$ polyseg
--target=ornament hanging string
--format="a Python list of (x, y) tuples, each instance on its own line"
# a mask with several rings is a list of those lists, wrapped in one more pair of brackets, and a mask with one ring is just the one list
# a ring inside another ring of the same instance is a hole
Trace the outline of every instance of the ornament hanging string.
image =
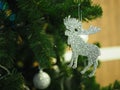
[[(78, 3), (78, 21), (79, 19), (82, 23), (82, 13), (81, 4), (81, 0), (79, 0)], [(81, 24), (81, 26), (82, 26), (82, 25)]]

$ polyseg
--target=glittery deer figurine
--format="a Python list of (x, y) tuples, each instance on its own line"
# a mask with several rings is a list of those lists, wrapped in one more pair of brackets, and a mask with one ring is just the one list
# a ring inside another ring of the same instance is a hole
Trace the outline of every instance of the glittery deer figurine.
[(72, 18), (69, 16), (64, 19), (64, 24), (66, 27), (65, 35), (69, 36), (68, 37), (68, 41), (67, 42), (69, 46), (70, 44), (72, 51), (72, 56), (71, 61), (69, 65), (69, 66), (73, 68), (77, 68), (77, 63), (78, 57), (79, 55), (86, 56), (87, 56), (88, 60), (88, 64), (81, 72), (83, 75), (93, 64), (93, 70), (89, 75), (89, 77), (92, 77), (94, 74), (98, 65), (98, 61), (97, 59), (100, 54), (100, 50), (99, 49), (96, 45), (90, 44), (84, 41), (80, 36), (81, 35), (86, 35), (93, 34), (101, 30), (100, 29), (100, 28), (95, 27), (91, 26), (90, 27), (88, 30), (83, 30), (82, 27), (82, 23), (78, 20), (76, 18)]

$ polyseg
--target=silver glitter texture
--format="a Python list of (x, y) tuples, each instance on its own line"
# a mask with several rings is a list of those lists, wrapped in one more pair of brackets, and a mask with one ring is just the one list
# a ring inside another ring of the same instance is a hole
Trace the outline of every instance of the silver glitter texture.
[(88, 64), (81, 72), (83, 75), (93, 64), (93, 69), (91, 73), (90, 72), (89, 77), (95, 76), (94, 75), (94, 74), (98, 65), (98, 61), (97, 59), (100, 54), (100, 50), (99, 49), (96, 45), (90, 44), (84, 41), (80, 36), (81, 35), (86, 35), (93, 34), (101, 30), (99, 29), (101, 28), (93, 27), (95, 26), (90, 26), (88, 30), (83, 30), (82, 27), (82, 22), (81, 22), (77, 19), (76, 18), (72, 18), (69, 16), (64, 19), (64, 24), (66, 27), (65, 35), (69, 36), (68, 37), (68, 42), (67, 40), (68, 45), (70, 45), (72, 50), (72, 54), (71, 61), (69, 65), (69, 66), (73, 68), (77, 68), (77, 60), (79, 55), (86, 56), (87, 56), (88, 60)]

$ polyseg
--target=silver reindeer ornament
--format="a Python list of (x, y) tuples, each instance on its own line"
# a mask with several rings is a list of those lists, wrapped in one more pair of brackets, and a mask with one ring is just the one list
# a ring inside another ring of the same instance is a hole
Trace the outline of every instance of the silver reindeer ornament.
[(65, 33), (66, 36), (68, 36), (68, 40), (67, 42), (69, 46), (70, 44), (72, 51), (72, 56), (71, 61), (69, 65), (69, 66), (73, 68), (77, 68), (77, 63), (78, 57), (79, 55), (86, 56), (87, 56), (88, 60), (88, 64), (81, 72), (83, 75), (93, 64), (93, 70), (89, 75), (89, 77), (92, 77), (94, 74), (98, 65), (98, 56), (100, 56), (100, 51), (98, 47), (96, 45), (90, 44), (84, 41), (81, 37), (81, 35), (88, 35), (93, 34), (101, 30), (99, 29), (101, 28), (93, 27), (95, 26), (90, 26), (88, 30), (84, 30), (82, 27), (82, 22), (75, 18), (72, 18), (69, 16), (64, 19), (64, 24), (66, 28)]

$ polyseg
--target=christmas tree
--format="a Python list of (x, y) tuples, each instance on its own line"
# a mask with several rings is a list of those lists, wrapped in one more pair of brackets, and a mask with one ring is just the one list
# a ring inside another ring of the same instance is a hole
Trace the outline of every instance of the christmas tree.
[[(81, 2), (78, 1), (80, 0), (0, 0), (0, 90), (37, 90), (41, 89), (48, 90), (100, 90), (100, 85), (96, 83), (95, 78), (95, 76), (90, 78), (87, 77), (88, 73), (92, 70), (89, 70), (86, 74), (82, 75), (80, 72), (84, 67), (84, 63), (86, 62), (87, 64), (87, 58), (83, 56), (79, 56), (77, 69), (73, 69), (68, 67), (68, 63), (66, 63), (64, 58), (63, 57), (64, 54), (67, 47), (67, 38), (64, 34), (65, 30), (65, 27), (63, 23), (63, 19), (69, 15), (73, 17), (78, 18), (78, 4), (80, 3), (82, 11), (82, 21), (84, 22), (88, 22), (102, 16), (102, 10), (100, 6), (93, 3), (92, 0), (81, 0)], [(105, 90), (111, 90), (113, 89), (102, 88)], [(43, 79), (39, 79), (39, 77), (41, 78)]]

